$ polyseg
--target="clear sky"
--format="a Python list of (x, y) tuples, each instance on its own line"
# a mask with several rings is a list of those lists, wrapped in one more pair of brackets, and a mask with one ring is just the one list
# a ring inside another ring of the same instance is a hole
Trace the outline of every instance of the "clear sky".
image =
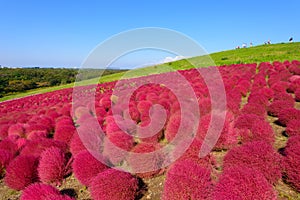
[[(209, 52), (213, 52), (230, 49), (243, 43), (261, 44), (269, 39), (274, 43), (286, 42), (292, 35), (295, 41), (300, 41), (300, 1), (264, 0), (238, 1), (224, 0), (172, 1), (154, 0), (148, 1), (144, 0), (96, 1), (66, 1), (60, 0), (38, 1), (28, 0), (24, 1), (14, 0), (0, 0), (0, 66), (40, 66), (69, 67), (80, 66), (89, 53), (102, 41), (120, 32), (135, 28), (148, 27), (159, 27), (173, 29), (183, 33), (194, 39)], [(130, 67), (130, 61), (122, 64)], [(141, 60), (143, 55), (139, 54)]]

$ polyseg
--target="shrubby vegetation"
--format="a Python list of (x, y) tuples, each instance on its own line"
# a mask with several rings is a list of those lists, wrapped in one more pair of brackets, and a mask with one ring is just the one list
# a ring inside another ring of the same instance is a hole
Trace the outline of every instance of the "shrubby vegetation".
[[(43, 87), (56, 86), (71, 83), (75, 81), (78, 73), (78, 69), (53, 68), (0, 68), (0, 97), (6, 96), (6, 95), (18, 92), (22, 92), (28, 90)], [(84, 80), (93, 78), (98, 77), (102, 74), (103, 75), (107, 75), (122, 71), (120, 70), (104, 70), (106, 71), (95, 69), (86, 69), (85, 72), (80, 74), (80, 77), (77, 77), (77, 80)]]

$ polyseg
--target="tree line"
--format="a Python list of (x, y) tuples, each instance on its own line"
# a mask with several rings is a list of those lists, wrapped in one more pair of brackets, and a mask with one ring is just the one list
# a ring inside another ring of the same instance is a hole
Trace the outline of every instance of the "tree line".
[[(0, 97), (15, 93), (38, 88), (45, 87), (56, 86), (71, 83), (75, 81), (79, 70), (78, 69), (56, 68), (0, 68)], [(83, 80), (98, 77), (102, 74), (102, 75), (106, 75), (115, 73), (125, 70), (116, 70), (110, 69), (105, 71), (97, 69), (85, 69), (84, 73), (80, 73), (80, 77), (76, 79)]]

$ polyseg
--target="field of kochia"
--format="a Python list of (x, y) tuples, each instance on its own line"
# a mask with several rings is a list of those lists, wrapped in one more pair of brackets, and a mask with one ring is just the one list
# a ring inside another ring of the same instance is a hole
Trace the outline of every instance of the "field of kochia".
[[(4, 199), (39, 200), (65, 200), (76, 199), (113, 200), (158, 199), (169, 200), (192, 199), (224, 200), (233, 199), (250, 200), (296, 199), (300, 198), (300, 73), (300, 60), (225, 65), (217, 67), (221, 76), (225, 91), (226, 109), (224, 124), (219, 138), (209, 154), (202, 158), (199, 157), (199, 152), (206, 139), (207, 132), (211, 124), (216, 99), (212, 98), (201, 72), (211, 68), (188, 69), (125, 80), (119, 91), (125, 93), (137, 84), (144, 84), (131, 94), (128, 104), (120, 104), (121, 100), (116, 93), (117, 81), (90, 86), (80, 86), (82, 92), (73, 94), (74, 88), (69, 88), (0, 103), (0, 197)], [(160, 129), (150, 136), (145, 131), (141, 131), (155, 120), (151, 114), (156, 103), (160, 105), (165, 111), (166, 120)], [(168, 145), (171, 149), (168, 154), (154, 153), (145, 160), (136, 160), (134, 153), (143, 154), (157, 152)], [(180, 108), (185, 105), (197, 105), (200, 115), (198, 120), (196, 111), (187, 112)], [(187, 87), (191, 87), (196, 99), (182, 99), (178, 95), (187, 96)], [(186, 82), (175, 84), (174, 72), (185, 78)], [(84, 100), (85, 95), (93, 93), (94, 97), (92, 102)], [(164, 163), (178, 156), (171, 165), (164, 166)], [(180, 148), (188, 143), (192, 139), (186, 150), (180, 153)], [(93, 157), (95, 152), (106, 164)], [(126, 152), (115, 151), (111, 144)], [(79, 103), (71, 103), (75, 98), (82, 99)], [(182, 125), (185, 133), (177, 135)], [(138, 171), (142, 168), (154, 169), (151, 171)], [(173, 89), (167, 87), (167, 82), (172, 83)], [(90, 146), (98, 150), (92, 153)], [(161, 184), (153, 185), (158, 179)], [(164, 84), (156, 83), (163, 80)], [(180, 141), (173, 145), (174, 140)]]

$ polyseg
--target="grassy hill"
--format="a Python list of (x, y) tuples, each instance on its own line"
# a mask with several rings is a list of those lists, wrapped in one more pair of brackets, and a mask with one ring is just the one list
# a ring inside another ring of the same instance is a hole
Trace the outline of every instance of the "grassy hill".
[[(267, 45), (263, 45), (247, 48), (237, 49), (224, 51), (210, 54), (211, 61), (210, 59), (208, 63), (208, 56), (200, 56), (191, 58), (187, 60), (181, 60), (169, 63), (143, 68), (128, 71), (104, 76), (98, 81), (102, 83), (117, 80), (121, 78), (125, 75), (126, 79), (127, 78), (135, 77), (167, 72), (172, 70), (187, 69), (195, 67), (190, 64), (192, 63), (199, 67), (206, 67), (212, 64), (211, 59), (217, 66), (221, 65), (243, 63), (255, 63), (266, 62), (292, 60), (300, 60), (300, 41), (295, 43), (287, 43)], [(18, 98), (30, 95), (48, 92), (66, 88), (74, 87), (74, 83), (60, 86), (33, 90), (0, 98), (0, 102), (3, 101), (15, 98)], [(86, 80), (81, 83), (81, 85), (86, 85), (97, 82), (98, 78)]]

